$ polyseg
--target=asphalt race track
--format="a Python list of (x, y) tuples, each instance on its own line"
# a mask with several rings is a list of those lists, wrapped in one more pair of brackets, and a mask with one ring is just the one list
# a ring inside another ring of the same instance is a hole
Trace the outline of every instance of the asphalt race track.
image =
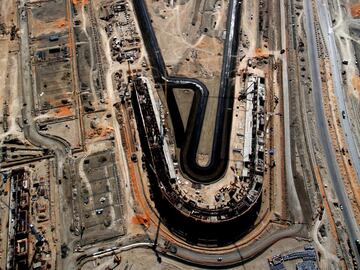
[[(234, 86), (233, 77), (235, 72), (239, 30), (241, 1), (233, 0), (229, 1), (226, 37), (224, 46), (223, 61), (215, 124), (212, 148), (211, 159), (209, 163), (206, 167), (200, 166), (197, 162), (196, 157), (205, 114), (209, 92), (206, 86), (200, 81), (194, 78), (190, 78), (169, 76), (157, 40), (144, 0), (139, 0), (133, 2), (137, 17), (142, 19), (138, 20), (152, 67), (155, 81), (160, 84), (167, 83), (168, 89), (167, 99), (172, 120), (175, 131), (177, 145), (180, 149), (180, 163), (182, 172), (194, 181), (206, 184), (212, 183), (222, 177), (227, 167), (229, 151), (229, 143), (231, 131)], [(182, 125), (179, 112), (173, 92), (175, 88), (184, 89), (188, 89), (194, 91), (194, 97), (191, 108), (190, 115), (186, 129)]]

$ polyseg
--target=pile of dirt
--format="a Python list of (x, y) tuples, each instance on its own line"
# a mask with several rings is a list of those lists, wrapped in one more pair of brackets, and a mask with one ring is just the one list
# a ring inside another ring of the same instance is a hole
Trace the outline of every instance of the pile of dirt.
[(355, 4), (351, 6), (351, 15), (355, 18), (359, 17), (360, 19), (360, 4)]
[(76, 5), (82, 5), (83, 6), (88, 4), (88, 0), (73, 0), (73, 4)]

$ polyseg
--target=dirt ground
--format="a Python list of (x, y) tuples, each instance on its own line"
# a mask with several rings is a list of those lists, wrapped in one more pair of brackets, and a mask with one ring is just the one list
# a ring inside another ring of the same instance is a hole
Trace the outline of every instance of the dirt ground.
[[(2, 82), (6, 82), (6, 79), (9, 74), (9, 66), (11, 63), (9, 59), (10, 55), (9, 54), (9, 50), (12, 50), (14, 46), (16, 41), (11, 41), (9, 35), (0, 35), (0, 79)], [(11, 26), (16, 19), (15, 8), (15, 3), (12, 1), (0, 1), (0, 24), (4, 29), (5, 32), (9, 33)], [(0, 84), (0, 112), (4, 111), (3, 110), (3, 103), (5, 99), (9, 94), (5, 88), (5, 83)]]
[[(8, 40), (0, 40), (0, 80), (4, 82), (5, 81), (7, 76), (8, 58), (8, 49), (9, 43), (8, 45)], [(0, 87), (0, 110), (2, 113), (3, 109), (3, 104), (6, 93), (5, 84), (1, 84)]]
[[(16, 134), (16, 136), (20, 136), (20, 128), (16, 121), (20, 115), (20, 104), (21, 102), (18, 89), (19, 86), (18, 81), (18, 76), (20, 72), (17, 55), (16, 53), (18, 48), (17, 39), (11, 40), (10, 35), (10, 27), (16, 20), (15, 5), (9, 1), (0, 1), (0, 24), (4, 24), (7, 34), (2, 36), (0, 34), (0, 80), (3, 82), (0, 86), (0, 145), (1, 145), (5, 137), (10, 134)], [(4, 118), (5, 107), (7, 107), (7, 119)], [(2, 122), (7, 123), (7, 130), (5, 130), (5, 126)]]
[(57, 1), (44, 2), (40, 4), (40, 6), (37, 5), (36, 8), (32, 8), (29, 14), (29, 29), (31, 36), (36, 37), (43, 35), (47, 35), (53, 32), (59, 31), (59, 29), (65, 28), (69, 25), (65, 17), (65, 6), (63, 0), (55, 0)]

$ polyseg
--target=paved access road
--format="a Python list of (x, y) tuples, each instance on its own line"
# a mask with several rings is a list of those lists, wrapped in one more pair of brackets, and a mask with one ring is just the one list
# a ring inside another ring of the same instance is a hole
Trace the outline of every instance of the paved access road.
[[(340, 175), (338, 165), (336, 160), (332, 143), (329, 133), (328, 128), (327, 120), (323, 109), (322, 88), (319, 65), (316, 39), (315, 36), (315, 27), (313, 13), (310, 0), (305, 0), (305, 13), (306, 23), (305, 27), (307, 35), (307, 44), (309, 57), (312, 82), (312, 86), (315, 104), (316, 121), (317, 123), (322, 146), (328, 167), (328, 172), (337, 196), (339, 203), (343, 205), (343, 214), (348, 233), (353, 249), (355, 248), (355, 240), (359, 238), (359, 229), (355, 220), (353, 211), (345, 190), (344, 184)], [(319, 9), (320, 21), (326, 24), (327, 18)], [(359, 256), (356, 252), (356, 258), (359, 264)]]
[(284, 229), (276, 232), (268, 237), (260, 239), (256, 241), (250, 245), (245, 247), (238, 247), (234, 246), (231, 250), (220, 253), (215, 254), (212, 252), (208, 252), (199, 250), (195, 250), (178, 246), (175, 254), (167, 252), (165, 255), (172, 258), (192, 264), (215, 268), (218, 267), (225, 267), (237, 265), (245, 262), (255, 257), (275, 243), (280, 240), (286, 238), (290, 238), (295, 236), (305, 227), (301, 224), (296, 224), (287, 229)]

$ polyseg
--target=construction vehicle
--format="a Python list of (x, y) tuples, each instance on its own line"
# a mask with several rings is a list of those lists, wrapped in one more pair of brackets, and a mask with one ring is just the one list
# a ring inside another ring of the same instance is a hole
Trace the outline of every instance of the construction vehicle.
[(37, 230), (33, 224), (29, 224), (29, 229), (30, 227), (31, 232), (35, 237), (37, 241), (36, 245), (42, 245), (46, 240), (44, 236), (39, 232)]

